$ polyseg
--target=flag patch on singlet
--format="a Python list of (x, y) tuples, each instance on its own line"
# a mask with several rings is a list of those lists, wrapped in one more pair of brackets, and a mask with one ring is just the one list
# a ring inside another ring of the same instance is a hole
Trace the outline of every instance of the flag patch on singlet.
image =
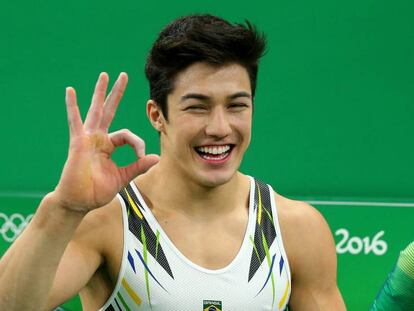
[(221, 301), (213, 300), (203, 300), (203, 311), (222, 311), (222, 303)]

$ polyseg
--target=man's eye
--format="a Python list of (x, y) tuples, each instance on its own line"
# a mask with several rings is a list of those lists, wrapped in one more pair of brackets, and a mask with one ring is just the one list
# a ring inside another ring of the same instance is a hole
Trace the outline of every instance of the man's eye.
[(196, 111), (202, 111), (206, 110), (206, 107), (201, 105), (193, 105), (186, 107), (185, 110)]
[(230, 104), (229, 107), (233, 109), (240, 109), (247, 108), (248, 106), (248, 104), (242, 103), (232, 103), (234, 104)]

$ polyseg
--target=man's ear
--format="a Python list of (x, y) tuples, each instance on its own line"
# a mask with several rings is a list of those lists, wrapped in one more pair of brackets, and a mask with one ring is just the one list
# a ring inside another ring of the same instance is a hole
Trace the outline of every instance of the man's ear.
[(158, 132), (162, 132), (164, 129), (165, 122), (166, 122), (160, 107), (159, 106), (154, 100), (150, 99), (147, 103), (147, 115), (152, 125)]

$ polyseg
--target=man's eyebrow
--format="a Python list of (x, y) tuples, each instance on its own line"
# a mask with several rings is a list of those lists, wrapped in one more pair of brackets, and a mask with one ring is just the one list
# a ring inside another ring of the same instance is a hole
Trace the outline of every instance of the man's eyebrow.
[[(182, 102), (188, 99), (195, 99), (207, 101), (211, 99), (211, 97), (203, 94), (197, 93), (190, 93), (183, 95), (181, 98), (181, 102)], [(251, 99), (252, 97), (248, 92), (240, 91), (242, 92), (237, 92), (226, 97), (229, 99), (233, 99), (241, 97), (245, 97)]]
[(248, 93), (243, 91), (242, 92), (238, 92), (233, 94), (227, 97), (230, 99), (234, 99), (240, 97), (246, 97), (250, 99), (253, 97)]
[(204, 100), (208, 100), (211, 98), (208, 96), (203, 94), (197, 93), (190, 93), (183, 95), (181, 98), (181, 102), (182, 102), (188, 99), (195, 99)]

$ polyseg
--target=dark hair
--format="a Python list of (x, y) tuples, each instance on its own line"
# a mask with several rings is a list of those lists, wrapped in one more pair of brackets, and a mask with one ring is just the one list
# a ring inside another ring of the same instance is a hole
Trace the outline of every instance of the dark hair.
[(203, 15), (192, 15), (179, 18), (167, 25), (160, 33), (150, 51), (145, 68), (145, 73), (150, 85), (150, 96), (160, 107), (166, 119), (168, 111), (167, 102), (167, 96), (174, 88), (174, 80), (177, 74), (195, 62), (204, 61), (214, 65), (222, 65), (234, 62), (245, 67), (249, 75), (253, 97), (255, 92), (259, 59), (265, 53), (266, 43), (264, 34), (258, 32), (250, 22), (246, 21), (246, 25), (242, 24), (232, 24), (221, 18), (211, 15), (205, 14)]

